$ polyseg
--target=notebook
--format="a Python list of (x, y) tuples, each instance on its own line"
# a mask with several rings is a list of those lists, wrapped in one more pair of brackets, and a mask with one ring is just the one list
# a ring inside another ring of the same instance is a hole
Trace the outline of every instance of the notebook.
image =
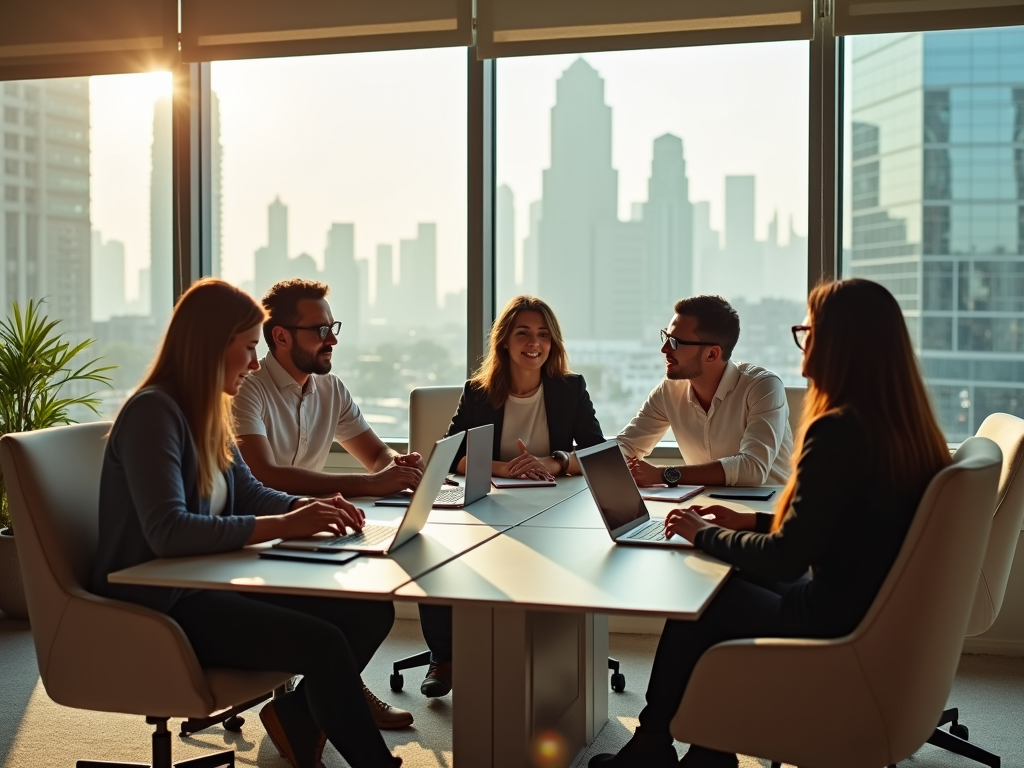
[(576, 456), (595, 502), (611, 537), (616, 544), (623, 544), (691, 548), (693, 544), (678, 536), (666, 540), (664, 532), (664, 518), (651, 518), (617, 442), (611, 440), (592, 447), (576, 451)]
[(671, 502), (680, 502), (693, 497), (699, 494), (704, 490), (704, 486), (688, 485), (682, 485), (671, 487), (644, 487), (641, 491), (641, 495), (643, 499), (647, 500)]
[(548, 480), (528, 478), (491, 477), (490, 481), (496, 489), (509, 488), (538, 487), (552, 487), (557, 485), (556, 480)]
[[(472, 503), (487, 495), (490, 490), (490, 473), (493, 450), (493, 424), (487, 424), (466, 430), (466, 469), (465, 484), (461, 486), (443, 485), (435, 498), (432, 507), (437, 508), (460, 508)], [(374, 503), (379, 506), (408, 506), (413, 494), (407, 492), (377, 499)]]
[(419, 485), (413, 495), (399, 523), (389, 522), (367, 521), (362, 531), (340, 536), (325, 534), (312, 537), (283, 540), (273, 545), (273, 549), (324, 552), (349, 551), (378, 554), (388, 554), (404, 544), (419, 533), (427, 521), (433, 502), (446, 476), (465, 433), (460, 432), (435, 443)]

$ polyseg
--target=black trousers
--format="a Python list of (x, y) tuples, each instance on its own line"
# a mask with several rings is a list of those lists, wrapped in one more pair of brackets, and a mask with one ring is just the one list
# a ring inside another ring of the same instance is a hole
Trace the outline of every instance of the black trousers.
[(303, 675), (302, 691), (315, 724), (353, 768), (390, 768), (396, 763), (379, 732), (362, 692), (361, 673), (390, 630), (395, 617), (392, 603), (384, 602), (298, 596), (204, 591), (180, 599), (168, 613), (183, 628), (202, 666), (232, 668), (257, 671), (282, 671)]
[(419, 604), (419, 609), (421, 629), (433, 662), (450, 662), (452, 658), (453, 631), (452, 626), (452, 608), (448, 606)]

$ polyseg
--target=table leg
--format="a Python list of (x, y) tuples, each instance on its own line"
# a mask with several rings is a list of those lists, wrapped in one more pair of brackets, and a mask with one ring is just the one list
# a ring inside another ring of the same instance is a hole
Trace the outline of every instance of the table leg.
[(607, 617), (589, 614), (530, 611), (512, 606), (486, 607), (456, 605), (453, 612), (454, 650), (453, 740), (454, 760), (465, 768), (524, 768), (538, 763), (531, 756), (542, 750), (555, 759), (546, 765), (567, 767), (594, 738), (607, 719)]

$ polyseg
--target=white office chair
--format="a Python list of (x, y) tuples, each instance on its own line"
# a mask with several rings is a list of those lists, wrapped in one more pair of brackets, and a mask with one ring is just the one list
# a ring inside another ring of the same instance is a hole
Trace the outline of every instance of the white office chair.
[(804, 397), (807, 391), (806, 386), (787, 386), (785, 389), (789, 413), (789, 421), (794, 438), (796, 437), (802, 414)]
[(410, 392), (409, 403), (409, 452), (417, 452), (426, 459), (429, 455), (435, 442), (444, 436), (457, 408), (463, 390), (463, 386), (433, 386), (415, 388)]
[[(850, 636), (829, 640), (761, 638), (724, 642), (709, 649), (698, 662), (671, 727), (678, 740), (720, 750), (741, 753), (811, 768), (857, 768), (892, 765), (914, 753), (932, 734), (953, 682), (990, 533), (1001, 464), (1000, 448), (988, 438), (974, 437), (962, 444), (952, 463), (934, 478), (923, 496), (900, 553), (866, 616)], [(865, 546), (870, 546), (870, 533), (865, 529)]]
[[(164, 614), (136, 604), (98, 596), (88, 591), (98, 536), (98, 507), (100, 476), (109, 423), (92, 423), (5, 435), (0, 441), (0, 459), (15, 531), (40, 675), (48, 696), (59, 704), (88, 710), (143, 715), (156, 729), (152, 738), (153, 767), (171, 767), (171, 740), (166, 721), (171, 717), (191, 718), (182, 728), (182, 736), (234, 716), (226, 727), (241, 726), (235, 714), (270, 696), (268, 692), (290, 680), (291, 674), (201, 668), (188, 640), (178, 624)], [(234, 752), (229, 750), (177, 763), (175, 768), (211, 768), (234, 764)], [(78, 768), (113, 768), (140, 765), (79, 760)]]

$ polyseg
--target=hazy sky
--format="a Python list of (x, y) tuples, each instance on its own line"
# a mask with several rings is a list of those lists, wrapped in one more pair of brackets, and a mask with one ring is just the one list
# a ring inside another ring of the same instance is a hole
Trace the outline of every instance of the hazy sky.
[[(221, 103), (223, 158), (223, 253), (227, 279), (251, 279), (253, 251), (266, 243), (266, 207), (277, 195), (290, 209), (290, 255), (308, 252), (321, 264), (326, 233), (332, 222), (355, 222), (357, 258), (371, 258), (377, 245), (415, 236), (417, 222), (437, 222), (442, 292), (465, 286), (466, 212), (466, 50), (450, 49), (214, 63), (212, 81)], [(630, 203), (645, 201), (653, 138), (670, 131), (683, 138), (692, 200), (710, 200), (713, 226), (721, 227), (725, 174), (757, 175), (757, 230), (761, 238), (775, 209), (784, 227), (792, 213), (799, 233), (806, 233), (807, 187), (808, 42), (590, 54), (584, 56), (605, 80), (605, 97), (613, 112), (613, 164), (619, 172), (620, 217), (629, 218)], [(149, 261), (149, 184), (153, 102), (170, 89), (170, 76), (159, 74), (91, 77), (92, 219), (105, 238), (125, 241), (131, 295), (137, 270)], [(540, 197), (541, 171), (549, 165), (550, 110), (554, 102), (556, 80), (576, 56), (511, 58), (498, 63), (498, 182), (509, 184), (515, 194), (518, 238), (525, 236), (529, 203)]]

